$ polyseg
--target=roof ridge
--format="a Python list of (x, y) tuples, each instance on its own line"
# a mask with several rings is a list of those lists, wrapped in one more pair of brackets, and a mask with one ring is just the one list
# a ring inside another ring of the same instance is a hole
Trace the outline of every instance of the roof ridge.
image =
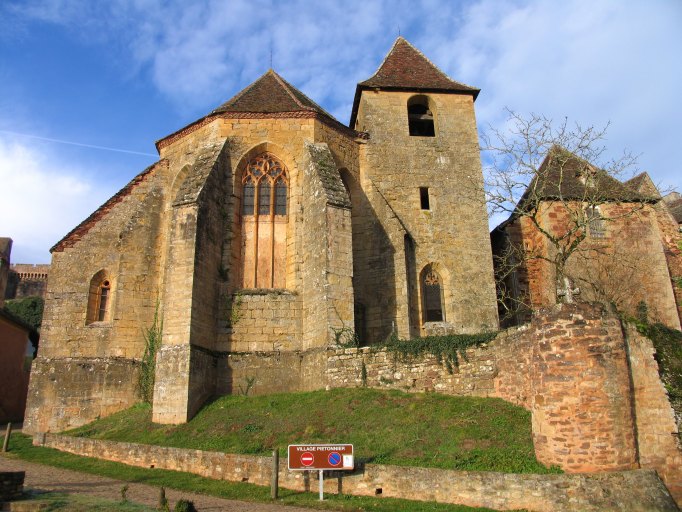
[(305, 110), (314, 110), (313, 108), (302, 104), (293, 92), (291, 89), (294, 87), (290, 84), (271, 68), (270, 68), (266, 74), (272, 74), (278, 83), (284, 88), (286, 92), (293, 100), (297, 105)]
[(463, 86), (467, 87), (474, 88), (474, 87), (459, 81), (453, 79), (449, 76), (443, 71), (435, 64), (420, 50), (403, 37), (399, 36), (396, 40), (396, 44), (400, 40), (404, 41), (407, 45), (415, 51), (423, 58), (432, 66), (442, 75), (449, 80)]
[(392, 46), (387, 53), (379, 65), (374, 73), (368, 78), (363, 81), (364, 82), (369, 81), (377, 75), (382, 68), (386, 62), (388, 58), (392, 53), (398, 43), (401, 39), (408, 43), (402, 36), (398, 36), (398, 37), (394, 42)]
[(231, 104), (235, 103), (247, 92), (253, 88), (255, 84), (256, 84), (268, 74), (270, 70), (263, 74), (244, 88), (231, 98), (225, 102), (209, 113), (209, 115), (215, 112), (223, 106), (227, 104)]
[[(323, 114), (329, 117), (336, 122), (340, 122), (336, 118), (308, 96), (305, 93), (288, 82), (282, 77), (274, 71), (273, 72), (278, 79), (292, 89), (293, 89), (306, 99), (312, 106), (308, 106), (302, 105), (298, 99), (293, 95), (297, 103), (303, 108), (310, 111), (318, 111)], [(291, 94), (293, 94), (293, 91), (287, 91)]]

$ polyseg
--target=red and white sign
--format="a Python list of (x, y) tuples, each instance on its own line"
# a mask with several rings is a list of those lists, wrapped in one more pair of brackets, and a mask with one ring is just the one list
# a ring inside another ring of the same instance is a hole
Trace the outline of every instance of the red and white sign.
[(288, 468), (291, 470), (353, 470), (354, 466), (353, 445), (349, 444), (318, 444), (314, 445), (288, 445)]
[(303, 466), (308, 467), (312, 466), (314, 462), (314, 457), (312, 453), (310, 452), (303, 452), (300, 456), (300, 461)]

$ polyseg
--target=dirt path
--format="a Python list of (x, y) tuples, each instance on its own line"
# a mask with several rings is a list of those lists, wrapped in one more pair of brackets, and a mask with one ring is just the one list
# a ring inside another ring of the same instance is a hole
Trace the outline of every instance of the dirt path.
[[(0, 471), (26, 471), (25, 489), (54, 491), (75, 494), (83, 494), (117, 501), (121, 499), (120, 490), (127, 483), (119, 480), (13, 459), (0, 456)], [(241, 512), (310, 512), (311, 509), (270, 504), (235, 501), (170, 489), (166, 489), (166, 495), (172, 510), (176, 501), (182, 498), (193, 501), (199, 512), (214, 512), (218, 511)], [(128, 483), (129, 487), (127, 496), (130, 501), (154, 507), (158, 504), (159, 487), (135, 483)]]

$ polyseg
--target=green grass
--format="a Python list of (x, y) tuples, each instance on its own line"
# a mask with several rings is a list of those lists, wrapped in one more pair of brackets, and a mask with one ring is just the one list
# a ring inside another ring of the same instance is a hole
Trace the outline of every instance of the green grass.
[(220, 398), (203, 408), (194, 419), (183, 425), (160, 425), (152, 423), (150, 406), (139, 405), (69, 432), (72, 436), (234, 453), (269, 455), (276, 446), (285, 457), (287, 444), (306, 443), (354, 443), (356, 458), (373, 463), (466, 470), (536, 473), (558, 472), (556, 468), (548, 469), (536, 461), (532, 442), (530, 412), (499, 399), (445, 396), (433, 393), (417, 394), (359, 388), (259, 396), (232, 396)]
[[(244, 501), (271, 502), (269, 488), (246, 483), (237, 483), (208, 479), (191, 474), (165, 470), (140, 468), (113, 462), (79, 456), (43, 447), (32, 446), (31, 437), (14, 433), (11, 438), (9, 452), (5, 456), (108, 477), (130, 482), (135, 482)], [(374, 511), (379, 512), (493, 512), (489, 509), (387, 498), (358, 497), (347, 495), (325, 495), (325, 501), (320, 502), (317, 495), (313, 493), (301, 493), (281, 488), (278, 503), (319, 509), (352, 512)]]
[(83, 495), (49, 492), (31, 495), (26, 503), (38, 504), (42, 504), (47, 512), (59, 511), (78, 512), (155, 512), (157, 509), (130, 502), (113, 501), (101, 498)]

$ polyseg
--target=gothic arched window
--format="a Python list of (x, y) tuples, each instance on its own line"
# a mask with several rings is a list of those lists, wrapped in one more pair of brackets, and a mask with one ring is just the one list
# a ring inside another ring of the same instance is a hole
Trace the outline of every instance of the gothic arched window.
[(243, 173), (242, 180), (242, 284), (243, 288), (285, 288), (285, 283), (288, 183), (287, 171), (283, 164), (271, 154), (263, 153), (249, 161)]
[(86, 323), (88, 324), (96, 322), (106, 322), (110, 320), (110, 314), (112, 298), (112, 282), (106, 270), (101, 270), (93, 276), (90, 282)]
[(423, 322), (439, 322), (445, 320), (443, 308), (442, 283), (440, 276), (429, 264), (422, 270), (420, 282), (422, 294), (423, 316)]

